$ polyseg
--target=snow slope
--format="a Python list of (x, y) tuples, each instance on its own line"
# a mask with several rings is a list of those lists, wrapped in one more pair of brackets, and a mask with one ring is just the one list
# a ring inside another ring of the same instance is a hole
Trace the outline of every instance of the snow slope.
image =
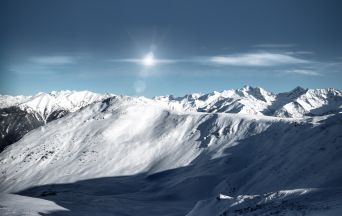
[(44, 125), (44, 120), (34, 113), (21, 110), (19, 107), (10, 107), (6, 108), (0, 109), (0, 120), (1, 124), (0, 129), (0, 152), (6, 147), (11, 144), (17, 141), (30, 131), (40, 126)]
[[(51, 200), (70, 211), (70, 215), (98, 214), (103, 215), (185, 215), (191, 211), (196, 212), (198, 208), (211, 209), (212, 215), (216, 215), (216, 205), (195, 204), (201, 200), (212, 200), (219, 194), (226, 194), (236, 199), (247, 194), (255, 194), (265, 200), (271, 192), (309, 188), (317, 188), (322, 191), (330, 190), (339, 192), (342, 185), (342, 173), (339, 169), (342, 165), (342, 114), (338, 113), (317, 117), (295, 118), (283, 118), (259, 115), (196, 112), (186, 109), (177, 109), (161, 99), (154, 99), (114, 96), (86, 107), (30, 132), (20, 140), (7, 148), (0, 155), (0, 192), (14, 193)], [(325, 197), (320, 199), (329, 201), (328, 207), (317, 210), (305, 209), (295, 210), (296, 214), (303, 211), (309, 215), (324, 213), (334, 207), (340, 212), (341, 201), (340, 196), (335, 197), (334, 193), (325, 193)], [(293, 203), (297, 199), (307, 199), (299, 193), (297, 198), (289, 198)], [(223, 207), (228, 213), (230, 209), (229, 203)], [(266, 103), (271, 100), (264, 96)], [(306, 103), (315, 104), (310, 99)], [(59, 215), (69, 215), (65, 211)], [(266, 208), (274, 204), (266, 204)]]
[(338, 188), (339, 189), (305, 189), (285, 190), (259, 195), (241, 195), (236, 197), (232, 197), (221, 195), (217, 198), (214, 198), (198, 202), (194, 209), (189, 212), (186, 216), (198, 216), (215, 215), (219, 216), (234, 215), (258, 215), (262, 216), (275, 215), (317, 215), (334, 216), (339, 215), (342, 211), (342, 189)]
[(61, 92), (42, 93), (32, 96), (0, 96), (0, 123), (1, 121), (0, 130), (0, 152), (7, 146), (19, 140), (28, 132), (36, 128), (49, 122), (62, 117), (71, 112), (75, 112), (83, 107), (95, 102), (103, 100), (114, 95), (93, 93), (88, 91), (82, 91), (78, 92), (74, 91), (59, 91)]
[(41, 199), (34, 198), (11, 194), (0, 194), (0, 201), (1, 205), (0, 208), (0, 212), (2, 216), (9, 216), (18, 215), (23, 216), (21, 215), (30, 216), (38, 216), (42, 214), (49, 214), (56, 211), (66, 211), (68, 210), (64, 208), (57, 205), (53, 202)]

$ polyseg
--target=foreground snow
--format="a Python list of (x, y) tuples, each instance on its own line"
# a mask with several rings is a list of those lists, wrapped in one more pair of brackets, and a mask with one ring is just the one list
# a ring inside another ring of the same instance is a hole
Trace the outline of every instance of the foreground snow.
[(17, 195), (0, 193), (0, 215), (5, 216), (38, 216), (42, 214), (40, 213), (46, 214), (52, 213), (54, 212), (61, 211), (63, 212), (68, 210), (58, 205), (57, 205), (53, 202), (42, 199), (35, 198)]
[[(121, 193), (115, 194), (115, 185), (109, 186), (109, 184), (96, 186), (106, 186), (101, 194), (97, 194), (90, 188), (85, 188), (81, 189), (81, 187), (92, 187), (89, 182), (80, 182), (76, 185), (59, 185), (38, 188), (24, 193), (30, 196), (38, 196), (39, 199), (26, 196), (10, 195), (0, 195), (0, 202), (1, 206), (0, 211), (0, 215), (32, 215), (38, 215), (37, 213), (44, 213), (48, 215), (137, 215), (145, 216), (154, 215), (175, 215), (198, 216), (257, 215), (265, 216), (274, 215), (282, 215), (295, 216), (299, 215), (316, 216), (324, 215), (327, 216), (333, 216), (340, 215), (342, 211), (342, 188), (328, 189), (301, 189), (285, 190), (258, 195), (239, 195), (235, 197), (225, 196), (221, 195), (221, 199), (213, 197), (209, 199), (197, 202), (191, 211), (187, 213), (189, 206), (194, 205), (193, 201), (187, 201), (174, 197), (164, 197), (154, 191), (154, 197), (152, 191), (134, 192), (138, 186), (128, 189), (127, 185), (121, 185)], [(44, 199), (52, 200), (54, 202), (42, 200)], [(101, 191), (97, 188), (97, 192)]]
[(212, 198), (207, 200), (198, 202), (192, 211), (188, 212), (187, 216), (205, 216), (209, 215), (214, 216), (243, 215), (258, 215), (262, 216), (271, 215), (294, 215), (292, 216), (301, 215), (317, 215), (334, 216), (342, 214), (342, 189), (305, 189), (285, 190), (259, 195), (242, 195), (235, 197), (229, 197), (222, 195), (216, 199)]

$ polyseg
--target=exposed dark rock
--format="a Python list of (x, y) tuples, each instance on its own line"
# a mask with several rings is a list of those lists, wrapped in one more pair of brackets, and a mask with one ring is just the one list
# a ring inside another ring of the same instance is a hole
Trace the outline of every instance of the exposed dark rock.
[[(18, 141), (26, 134), (32, 130), (44, 125), (45, 123), (44, 119), (37, 113), (33, 111), (27, 111), (23, 110), (18, 107), (11, 107), (0, 109), (0, 153), (8, 146)], [(63, 110), (59, 111), (55, 111), (47, 118), (46, 122), (52, 121), (62, 117), (68, 114), (68, 111)]]

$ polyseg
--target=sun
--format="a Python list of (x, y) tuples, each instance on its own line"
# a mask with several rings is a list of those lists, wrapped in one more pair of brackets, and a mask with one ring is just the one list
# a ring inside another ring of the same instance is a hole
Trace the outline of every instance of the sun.
[(149, 67), (155, 65), (156, 61), (154, 57), (154, 55), (151, 51), (151, 53), (149, 53), (143, 58), (142, 62), (144, 65)]

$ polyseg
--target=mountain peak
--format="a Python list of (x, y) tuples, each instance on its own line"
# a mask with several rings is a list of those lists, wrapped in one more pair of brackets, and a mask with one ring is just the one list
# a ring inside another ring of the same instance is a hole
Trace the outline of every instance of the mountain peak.
[(253, 89), (253, 87), (249, 85), (245, 85), (241, 88), (239, 89), (241, 90), (244, 91), (242, 90), (249, 91), (252, 89)]
[(268, 91), (266, 91), (266, 90), (262, 88), (257, 86), (255, 87), (249, 85), (245, 85), (241, 88), (237, 90), (239, 91), (246, 92), (266, 92), (268, 93)]
[(273, 100), (273, 93), (271, 93), (267, 91), (260, 87), (254, 87), (247, 85), (244, 86), (244, 87), (237, 90), (237, 91), (241, 93), (245, 96), (251, 96), (257, 99), (257, 100), (261, 100), (265, 102), (267, 102), (271, 100)]
[(298, 97), (303, 94), (307, 92), (308, 89), (303, 88), (300, 86), (298, 86), (293, 89), (294, 90), (289, 91), (287, 95), (291, 97)]
[(295, 87), (292, 91), (291, 89), (291, 92), (296, 91), (305, 91), (306, 89), (300, 86)]

